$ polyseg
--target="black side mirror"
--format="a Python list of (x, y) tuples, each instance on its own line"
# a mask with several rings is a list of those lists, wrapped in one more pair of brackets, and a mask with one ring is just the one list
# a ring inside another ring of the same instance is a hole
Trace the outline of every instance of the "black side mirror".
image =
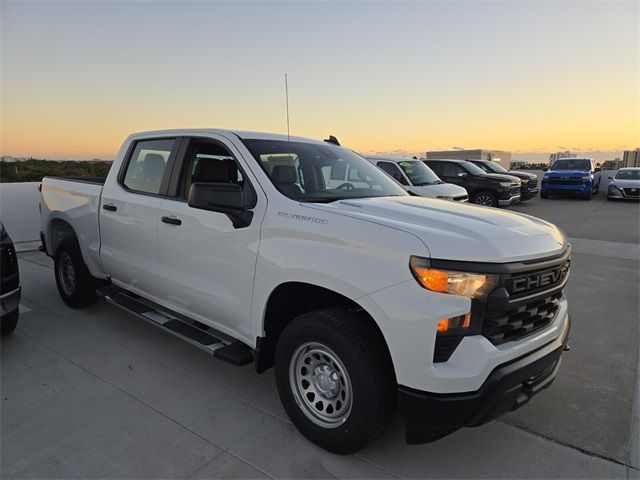
[(610, 180), (613, 180), (613, 177), (612, 176), (608, 176), (609, 181)]
[(544, 172), (548, 171), (549, 169), (549, 167), (545, 167), (541, 170)]
[(233, 223), (234, 228), (242, 228), (250, 225), (253, 216), (253, 212), (245, 208), (243, 191), (240, 185), (232, 183), (203, 183), (198, 182), (192, 184), (189, 191), (188, 200), (188, 205), (193, 208), (217, 212), (226, 214)]

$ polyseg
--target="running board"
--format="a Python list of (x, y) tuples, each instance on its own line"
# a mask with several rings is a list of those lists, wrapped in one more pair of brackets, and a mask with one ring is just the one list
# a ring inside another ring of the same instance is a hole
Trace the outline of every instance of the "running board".
[(207, 327), (199, 322), (194, 325), (168, 313), (155, 308), (145, 303), (136, 295), (112, 285), (108, 285), (97, 290), (97, 294), (107, 302), (116, 306), (127, 312), (163, 329), (171, 334), (188, 342), (197, 347), (210, 353), (216, 358), (238, 366), (245, 365), (253, 361), (252, 351), (245, 345), (238, 342), (232, 342), (218, 338), (207, 331)]

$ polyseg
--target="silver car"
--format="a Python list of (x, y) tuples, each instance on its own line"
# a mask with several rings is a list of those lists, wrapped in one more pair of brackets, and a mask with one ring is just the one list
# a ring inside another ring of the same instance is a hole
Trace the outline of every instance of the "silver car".
[(611, 181), (608, 187), (607, 200), (620, 199), (640, 199), (640, 167), (635, 167), (631, 168), (620, 168), (614, 177), (608, 177)]

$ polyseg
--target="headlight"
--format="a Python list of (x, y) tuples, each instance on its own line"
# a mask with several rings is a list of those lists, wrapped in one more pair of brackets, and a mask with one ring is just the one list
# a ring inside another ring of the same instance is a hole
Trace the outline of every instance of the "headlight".
[(582, 178), (582, 180), (586, 182), (587, 181), (589, 181), (593, 178), (589, 175), (583, 175)]
[(484, 274), (443, 270), (431, 268), (429, 260), (421, 257), (412, 256), (410, 260), (410, 268), (412, 273), (420, 285), (424, 288), (431, 291), (436, 292), (468, 297), (472, 299), (481, 299), (494, 289), (498, 283), (498, 276), (491, 274)]
[(548, 178), (550, 174), (548, 172), (543, 174), (543, 179), (547, 179)]
[(500, 182), (500, 185), (505, 188), (507, 188), (511, 187), (512, 183), (510, 182)]

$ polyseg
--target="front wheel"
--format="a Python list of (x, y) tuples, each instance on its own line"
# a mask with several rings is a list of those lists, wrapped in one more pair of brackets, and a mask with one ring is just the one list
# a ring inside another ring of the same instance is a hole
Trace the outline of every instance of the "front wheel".
[(541, 199), (548, 199), (549, 197), (549, 193), (547, 192), (541, 192), (540, 195)]
[(334, 453), (347, 454), (359, 451), (378, 437), (388, 426), (395, 410), (396, 401), (395, 378), (384, 342), (376, 328), (366, 319), (348, 311), (336, 309), (321, 309), (301, 315), (288, 325), (278, 341), (275, 358), (276, 382), (281, 400), (287, 413), (300, 432), (310, 440), (325, 449)]
[(60, 244), (55, 253), (54, 258), (54, 268), (57, 287), (62, 300), (68, 305), (74, 308), (90, 305), (96, 301), (96, 295), (95, 290), (97, 286), (97, 281), (89, 272), (84, 262), (77, 242), (65, 241)]
[(591, 189), (585, 194), (584, 195), (584, 199), (588, 201), (592, 200), (593, 192)]
[(476, 204), (485, 206), (498, 207), (498, 201), (496, 197), (492, 192), (488, 191), (481, 191), (473, 196), (472, 201)]

